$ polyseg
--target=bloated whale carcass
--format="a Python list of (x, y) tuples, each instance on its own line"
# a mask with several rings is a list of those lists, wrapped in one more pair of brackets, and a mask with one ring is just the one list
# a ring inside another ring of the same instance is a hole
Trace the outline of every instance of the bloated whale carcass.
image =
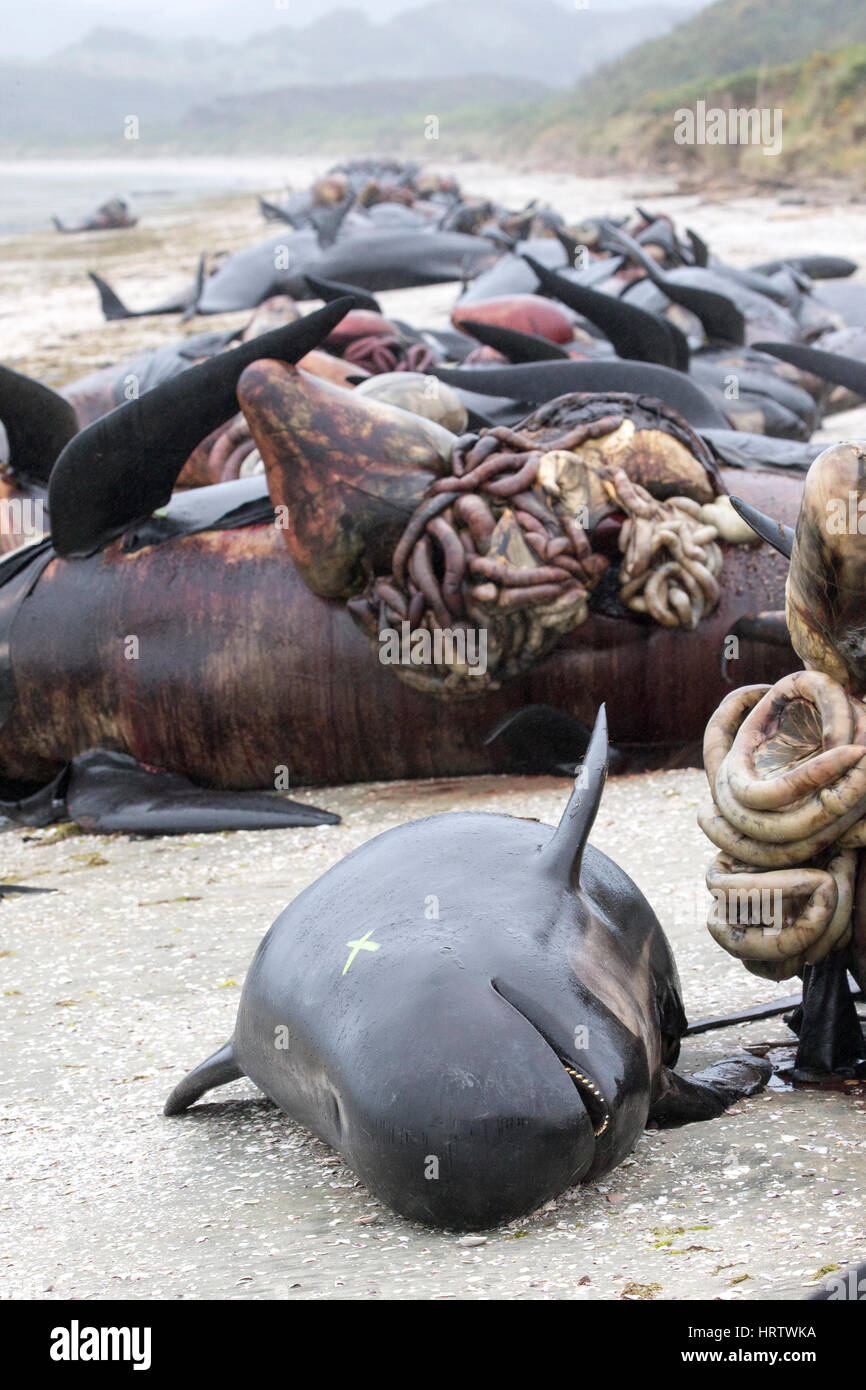
[[(769, 550), (708, 539), (716, 533), (696, 515), (723, 485), (697, 435), (663, 406), (623, 394), (555, 401), (526, 422), (526, 435), (456, 437), (433, 422), (347, 391), (273, 360), (251, 362), (274, 341), (265, 338), (225, 351), (114, 411), (71, 439), (50, 474), (51, 541), (19, 551), (0, 574), (2, 681), (0, 688), (0, 797), (21, 816), (72, 760), (100, 748), (214, 789), (253, 789), (393, 778), (507, 770), (525, 763), (484, 736), (524, 706), (555, 706), (585, 726), (602, 698), (609, 698), (616, 741), (680, 760), (728, 687), (720, 662), (725, 638), (740, 620), (781, 605), (784, 563)], [(449, 506), (459, 535), (481, 520), (481, 533), (464, 571), (467, 602), (483, 604), (498, 646), (495, 669), (466, 678), (460, 696), (403, 680), (370, 649), (370, 619), (407, 581), (423, 583), (437, 612), (455, 577), (431, 549), (433, 571), (424, 571), (428, 541), (416, 533), (406, 577), (397, 574), (401, 538), (429, 523), (454, 560)], [(239, 391), (268, 474), (171, 496), (190, 447), (237, 405), (236, 385)], [(627, 608), (620, 600), (620, 505), (603, 489), (587, 511), (588, 541), (566, 516), (580, 474), (598, 458), (633, 460), (638, 483), (622, 478), (613, 490), (624, 506), (646, 510), (647, 525), (635, 526)], [(335, 304), (277, 332), (282, 355), (299, 358), (333, 327), (347, 305)], [(795, 478), (744, 473), (738, 485), (753, 500), (793, 518), (800, 492)], [(788, 668), (785, 652), (744, 641), (737, 670), (747, 679), (776, 678)], [(671, 557), (643, 596), (636, 591), (663, 555), (644, 544), (660, 527), (689, 561), (682, 574)], [(484, 554), (484, 529), (498, 517), (509, 555)], [(457, 455), (473, 466), (449, 494)], [(543, 458), (550, 491), (528, 479)], [(663, 500), (633, 491), (642, 478)], [(567, 435), (580, 456), (552, 446)], [(527, 565), (532, 594), (520, 592)], [(526, 529), (518, 537), (506, 512)], [(675, 501), (685, 487), (697, 496)]]

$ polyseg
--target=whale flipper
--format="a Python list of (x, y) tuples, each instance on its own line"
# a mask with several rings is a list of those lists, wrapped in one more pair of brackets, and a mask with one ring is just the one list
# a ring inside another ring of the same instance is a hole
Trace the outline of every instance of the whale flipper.
[(651, 1108), (648, 1121), (663, 1128), (716, 1118), (737, 1101), (757, 1093), (766, 1085), (772, 1074), (772, 1065), (765, 1059), (744, 1052), (717, 1062), (692, 1076), (682, 1076), (668, 1069), (663, 1072), (663, 1091)]
[(69, 816), (90, 833), (166, 834), (207, 833), (236, 830), (271, 829), (339, 823), (340, 817), (331, 812), (292, 801), (272, 791), (236, 791), (198, 787), (180, 774), (147, 770), (126, 755), (100, 749), (76, 758), (66, 798)]
[(45, 889), (10, 883), (0, 883), (0, 899), (13, 896), (20, 895), (52, 893), (58, 891), (54, 889)]
[(179, 1114), (191, 1106), (207, 1091), (241, 1078), (244, 1074), (234, 1058), (231, 1041), (229, 1041), (193, 1070), (173, 1089), (164, 1106), (164, 1115), (169, 1116)]
[(795, 1080), (810, 1081), (834, 1073), (856, 1077), (863, 1074), (866, 1039), (855, 1005), (859, 991), (852, 991), (848, 985), (848, 953), (835, 951), (816, 964), (809, 965), (804, 969), (802, 1001), (786, 1023), (799, 1036), (793, 1074)]
[(66, 818), (74, 821), (88, 833), (158, 835), (268, 829), (338, 824), (341, 818), (334, 813), (290, 800), (275, 792), (247, 790), (236, 791), (198, 786), (180, 774), (143, 768), (132, 756), (97, 748), (75, 758), (46, 787), (26, 789), (24, 797), (0, 778), (0, 812), (19, 824), (41, 827)]
[(731, 497), (731, 504), (738, 515), (769, 545), (790, 560), (796, 533), (795, 529), (772, 518), (738, 497)]

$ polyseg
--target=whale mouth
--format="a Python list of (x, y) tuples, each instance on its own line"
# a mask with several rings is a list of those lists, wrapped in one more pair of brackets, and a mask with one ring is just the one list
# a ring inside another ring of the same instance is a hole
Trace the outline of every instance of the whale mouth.
[(505, 994), (499, 982), (491, 979), (490, 984), (495, 992), (530, 1024), (543, 1040), (570, 1077), (592, 1127), (594, 1139), (599, 1139), (608, 1129), (611, 1119), (610, 1109), (599, 1087), (586, 1073), (572, 1066), (571, 1061), (560, 1052), (545, 1031), (535, 1022), (512, 1000)]
[(610, 1125), (610, 1111), (601, 1093), (595, 1083), (583, 1073), (578, 1071), (565, 1060), (560, 1058), (576, 1089), (586, 1110), (593, 1128), (594, 1138), (599, 1139)]

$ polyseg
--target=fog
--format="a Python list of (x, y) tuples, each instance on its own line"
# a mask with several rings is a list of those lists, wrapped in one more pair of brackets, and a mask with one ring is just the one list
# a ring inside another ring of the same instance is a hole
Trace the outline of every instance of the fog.
[[(429, 0), (320, 0), (246, 0), (242, 5), (236, 0), (174, 0), (170, 6), (159, 4), (149, 7), (144, 0), (45, 0), (34, 7), (7, 0), (3, 22), (3, 58), (42, 58), (81, 38), (96, 25), (128, 29), (155, 39), (194, 36), (220, 39), (243, 38), (281, 24), (300, 27), (340, 9), (362, 10), (372, 20), (384, 20), (397, 13), (422, 6)], [(653, 0), (555, 0), (565, 9), (577, 8), (611, 12), (624, 9), (648, 8), (659, 3)], [(668, 5), (682, 8), (687, 14), (711, 0), (667, 0)], [(468, 7), (474, 0), (461, 0)]]

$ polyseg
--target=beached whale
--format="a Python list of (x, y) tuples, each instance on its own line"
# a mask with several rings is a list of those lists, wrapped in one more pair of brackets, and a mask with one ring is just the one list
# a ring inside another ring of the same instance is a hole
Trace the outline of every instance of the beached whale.
[(647, 1122), (664, 1126), (715, 1118), (735, 1101), (760, 1090), (772, 1071), (769, 1062), (743, 1053), (690, 1078), (673, 1072), (686, 1022), (673, 955), (649, 903), (623, 871), (588, 843), (607, 773), (607, 730), (602, 709), (580, 774), (557, 829), (518, 817), (461, 813), (432, 817), (388, 831), (356, 850), (309, 887), (281, 914), (261, 944), (248, 972), (232, 1040), (180, 1082), (166, 1101), (165, 1114), (180, 1114), (212, 1088), (246, 1075), (284, 1111), (336, 1149), (375, 1195), (404, 1217), (452, 1229), (482, 1229), (529, 1213), (577, 1182), (599, 1178), (630, 1154)]

